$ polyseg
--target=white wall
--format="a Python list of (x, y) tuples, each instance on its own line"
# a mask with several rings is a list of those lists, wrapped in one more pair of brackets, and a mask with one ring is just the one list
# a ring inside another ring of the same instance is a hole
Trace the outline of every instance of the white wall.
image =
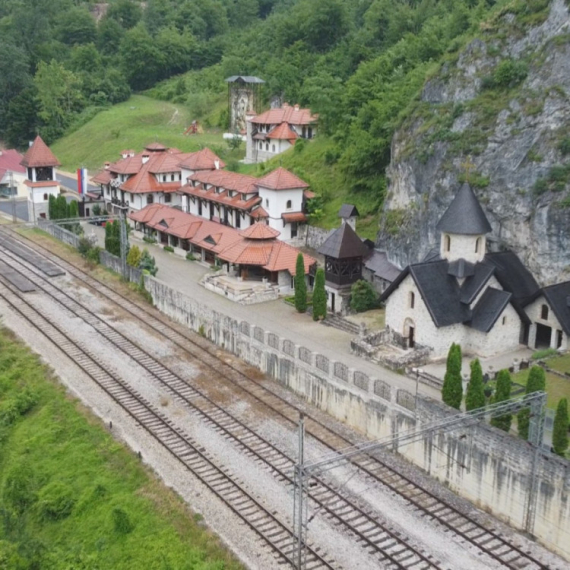
[[(526, 307), (525, 306), (525, 311), (533, 324), (535, 328), (529, 336), (529, 345), (532, 349), (536, 347), (535, 341), (536, 339), (536, 323), (541, 324), (552, 328), (551, 345), (550, 343), (551, 348), (557, 348), (556, 344), (557, 340), (557, 331), (562, 331), (562, 344), (560, 348), (563, 350), (567, 350), (569, 345), (567, 336), (555, 315), (552, 309), (546, 300), (544, 296), (540, 296), (540, 297)], [(542, 319), (542, 305), (547, 305), (548, 309), (548, 319)]]
[[(56, 197), (59, 196), (59, 187), (55, 181), (54, 186), (46, 187), (28, 187), (28, 200), (32, 201), (36, 204), (47, 203), (51, 194)], [(46, 193), (47, 195), (47, 199), (43, 198)]]
[[(440, 253), (442, 258), (450, 261), (454, 261), (462, 258), (472, 263), (476, 263), (484, 259), (486, 247), (486, 240), (484, 235), (477, 236), (452, 234), (441, 234)], [(447, 250), (447, 238), (449, 236), (450, 250)], [(479, 238), (479, 243), (477, 252), (475, 251), (476, 243)]]
[[(278, 239), (287, 240), (291, 239), (291, 224), (285, 224), (281, 216), (284, 212), (297, 212), (302, 211), (303, 201), (303, 189), (275, 190), (259, 187), (259, 195), (262, 199), (261, 206), (268, 212), (269, 216), (268, 224), (281, 233)], [(287, 208), (287, 201), (291, 201), (291, 207)]]

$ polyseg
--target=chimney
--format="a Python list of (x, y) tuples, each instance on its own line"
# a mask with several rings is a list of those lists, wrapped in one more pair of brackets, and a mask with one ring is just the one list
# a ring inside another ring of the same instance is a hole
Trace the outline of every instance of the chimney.
[(33, 145), (33, 141), (29, 141), (29, 147), (32, 147)]
[(214, 160), (215, 169), (218, 170), (220, 169), (220, 161), (216, 159), (217, 160)]
[(147, 154), (143, 154), (142, 157), (142, 164), (146, 164), (147, 163), (149, 159), (149, 155)]
[(288, 102), (284, 102), (282, 106), (284, 108), (288, 108), (289, 106)]
[(299, 111), (299, 104), (295, 104), (294, 107), (295, 111)]
[(105, 162), (104, 165), (105, 170), (108, 170), (110, 166), (110, 162)]
[(131, 150), (128, 155), (129, 157), (133, 157), (135, 156), (135, 152), (132, 150)]

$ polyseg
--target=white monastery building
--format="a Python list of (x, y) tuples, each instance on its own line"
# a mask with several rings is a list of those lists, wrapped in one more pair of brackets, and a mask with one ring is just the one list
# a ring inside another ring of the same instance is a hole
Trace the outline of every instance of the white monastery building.
[(19, 198), (27, 198), (28, 194), (28, 190), (25, 184), (27, 171), (25, 167), (21, 164), (23, 157), (17, 150), (11, 149), (6, 150), (0, 150), (0, 196), (5, 197), (10, 197), (13, 195)]
[(541, 289), (534, 278), (515, 253), (508, 251), (489, 253), (486, 248), (486, 236), (492, 229), (478, 200), (469, 186), (464, 184), (435, 228), (441, 232), (440, 251), (437, 259), (411, 265), (403, 270), (381, 297), (386, 303), (386, 324), (391, 334), (392, 341), (404, 348), (426, 347), (431, 349), (431, 359), (445, 357), (452, 342), (460, 343), (465, 353), (484, 357), (518, 348), (521, 343), (536, 348), (567, 349), (570, 330), (570, 281)]
[(291, 148), (298, 139), (311, 139), (316, 135), (318, 115), (312, 115), (310, 109), (302, 109), (297, 105), (291, 106), (284, 102), (282, 107), (268, 110), (258, 115), (249, 112), (246, 119), (246, 163), (256, 163), (263, 162)]

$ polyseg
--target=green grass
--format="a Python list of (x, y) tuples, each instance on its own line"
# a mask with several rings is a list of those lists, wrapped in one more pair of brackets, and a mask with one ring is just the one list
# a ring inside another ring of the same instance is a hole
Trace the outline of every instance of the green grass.
[(62, 164), (61, 169), (71, 171), (82, 166), (94, 171), (102, 167), (106, 161), (114, 161), (120, 158), (118, 153), (124, 149), (142, 150), (145, 144), (157, 141), (168, 147), (175, 147), (185, 151), (196, 151), (208, 145), (225, 160), (243, 158), (245, 151), (245, 144), (240, 150), (230, 152), (220, 130), (211, 128), (202, 134), (183, 136), (184, 132), (194, 117), (190, 117), (188, 109), (183, 105), (161, 101), (140, 95), (134, 95), (128, 101), (114, 106), (97, 114), (92, 120), (73, 133), (58, 140), (51, 148)]
[[(548, 359), (547, 363), (548, 367), (552, 369), (563, 373), (570, 372), (570, 354), (566, 354), (558, 356)], [(570, 378), (569, 381), (570, 384)]]
[[(570, 398), (570, 379), (566, 380), (554, 374), (546, 372), (546, 391), (548, 396), (547, 403), (547, 407), (555, 409), (558, 403), (561, 398)], [(513, 375), (513, 382), (525, 386), (530, 369), (520, 371), (519, 373)]]
[(165, 569), (226, 570), (242, 568), (220, 544), (217, 538), (199, 524), (200, 517), (191, 515), (179, 497), (159, 482), (140, 462), (138, 458), (110, 436), (93, 417), (67, 396), (46, 367), (7, 331), (0, 329), (0, 568), (14, 570), (41, 568), (47, 570), (87, 569), (140, 570)]

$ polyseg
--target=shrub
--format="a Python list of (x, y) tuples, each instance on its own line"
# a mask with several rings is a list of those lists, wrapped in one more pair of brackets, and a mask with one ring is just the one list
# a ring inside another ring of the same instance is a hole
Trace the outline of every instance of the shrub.
[(87, 254), (86, 258), (88, 262), (95, 264), (99, 264), (100, 262), (100, 256), (101, 248), (97, 246), (96, 247), (92, 247)]
[(87, 258), (88, 253), (92, 249), (92, 245), (90, 241), (86, 238), (82, 236), (79, 240), (77, 250), (78, 248), (78, 251), (82, 257)]
[[(512, 383), (510, 374), (508, 370), (500, 370), (497, 375), (496, 391), (493, 402), (498, 403), (507, 400), (511, 397), (511, 391)], [(510, 414), (500, 416), (491, 418), (491, 425), (507, 432), (509, 432), (512, 421), (512, 415)]]
[(523, 62), (510, 59), (505, 59), (498, 64), (493, 73), (493, 82), (496, 87), (505, 89), (513, 87), (519, 84), (527, 77), (528, 71), (527, 65)]
[(295, 296), (295, 307), (298, 312), (302, 313), (306, 312), (307, 306), (307, 291), (305, 279), (305, 274), (304, 257), (302, 253), (299, 253), (297, 257), (296, 266), (296, 273), (294, 278)]
[(122, 535), (129, 534), (134, 528), (134, 526), (130, 520), (130, 518), (124, 510), (120, 508), (114, 508), (112, 512), (112, 516), (113, 524), (114, 529), (117, 534)]
[(174, 252), (174, 248), (172, 246), (166, 245), (163, 248), (164, 251), (170, 252)]
[(141, 258), (139, 264), (139, 268), (144, 271), (148, 272), (150, 275), (155, 276), (158, 270), (156, 266), (156, 262), (154, 257), (150, 255), (146, 247), (141, 254)]
[(471, 372), (470, 379), (467, 389), (466, 398), (466, 410), (469, 411), (481, 408), (485, 406), (485, 399), (483, 381), (483, 375), (481, 365), (479, 359), (476, 359), (470, 363)]
[(557, 350), (552, 348), (546, 348), (548, 349), (544, 349), (534, 352), (531, 358), (534, 360), (537, 360), (550, 357), (558, 354)]
[(378, 298), (377, 294), (372, 285), (368, 282), (364, 280), (359, 280), (352, 285), (351, 290), (351, 296), (350, 305), (353, 310), (357, 312), (363, 312), (374, 308), (377, 306)]
[(558, 145), (558, 148), (563, 155), (567, 155), (570, 154), (570, 136), (568, 136), (563, 139), (562, 139)]
[(39, 515), (42, 520), (49, 520), (53, 521), (65, 519), (71, 514), (75, 501), (68, 486), (59, 481), (53, 481), (40, 490), (38, 497), (38, 501), (37, 506)]
[(315, 321), (326, 317), (327, 307), (327, 301), (325, 287), (325, 276), (324, 269), (319, 268), (316, 273), (315, 284), (313, 292), (313, 318)]
[(157, 242), (157, 241), (154, 237), (144, 236), (143, 239), (144, 242), (151, 244), (156, 244)]
[(552, 439), (553, 449), (556, 454), (564, 457), (569, 444), (568, 433), (569, 424), (568, 409), (568, 403), (566, 398), (562, 398), (558, 404), (554, 421)]
[(442, 399), (444, 403), (456, 409), (460, 409), (463, 396), (463, 391), (461, 373), (461, 364), (462, 358), (460, 345), (453, 343), (449, 350), (447, 360), (446, 371), (442, 388)]
[(132, 245), (129, 250), (126, 261), (129, 266), (136, 268), (138, 269), (141, 258), (141, 249), (136, 245)]
[(197, 259), (193, 254), (192, 252), (188, 252), (186, 255), (186, 259), (190, 261), (195, 261)]

